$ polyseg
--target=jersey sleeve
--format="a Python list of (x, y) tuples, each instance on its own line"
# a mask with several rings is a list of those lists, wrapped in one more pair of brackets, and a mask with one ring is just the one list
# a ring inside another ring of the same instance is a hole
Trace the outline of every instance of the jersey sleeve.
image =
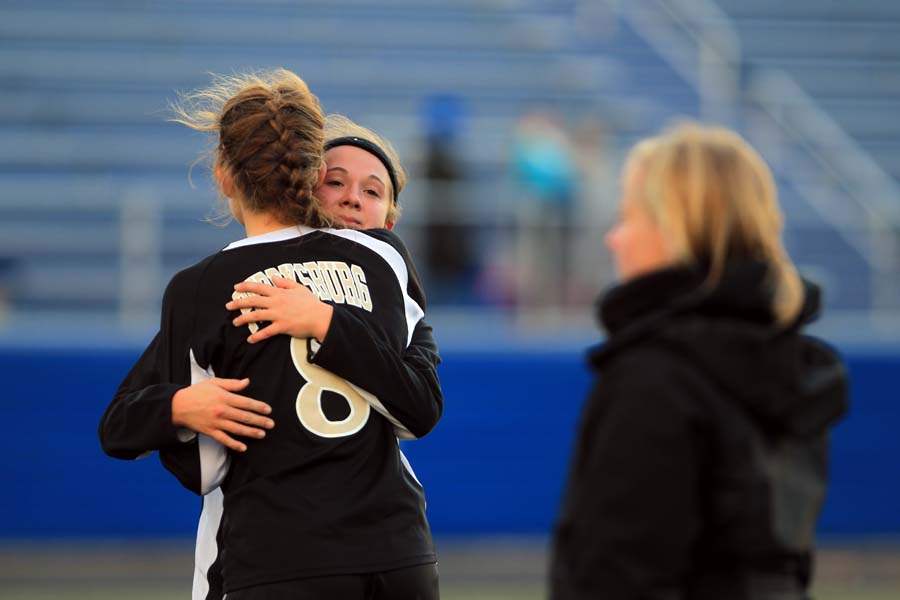
[(367, 235), (390, 245), (401, 257), (405, 266), (407, 274), (406, 291), (408, 295), (423, 312), (427, 309), (427, 304), (425, 292), (416, 268), (411, 256), (403, 241), (394, 233), (386, 229), (375, 229), (363, 231)]
[(160, 330), (120, 385), (114, 397), (101, 418), (98, 431), (102, 449), (110, 456), (122, 459), (134, 459), (148, 452), (172, 445), (179, 445), (194, 436), (172, 424), (171, 398), (180, 389), (190, 384), (189, 347), (191, 316), (190, 287), (186, 277), (175, 276), (164, 293)]
[[(196, 275), (193, 279), (192, 290), (189, 296), (185, 295), (183, 301), (192, 307), (194, 314), (189, 326), (190, 338), (188, 344), (180, 344), (175, 350), (187, 368), (186, 383), (193, 385), (215, 378), (213, 359), (221, 350), (223, 343), (222, 330), (226, 325), (224, 305), (218, 295), (218, 289), (212, 277), (206, 275), (218, 255), (214, 255), (196, 266)], [(164, 467), (177, 478), (182, 485), (196, 494), (204, 495), (214, 490), (222, 483), (230, 468), (231, 456), (223, 445), (206, 435), (190, 433), (194, 438), (186, 443), (165, 445), (159, 449), (159, 457)]]
[(195, 315), (197, 279), (196, 269), (189, 269), (176, 275), (169, 284), (164, 295), (160, 330), (121, 384), (100, 422), (99, 433), (102, 447), (107, 454), (116, 458), (133, 459), (157, 450), (162, 464), (188, 489), (198, 494), (212, 490), (221, 482), (228, 470), (229, 458), (223, 447), (207, 437), (176, 426), (172, 423), (171, 406), (172, 397), (180, 389), (210, 376), (196, 364), (191, 347)]
[[(443, 396), (437, 373), (440, 357), (431, 326), (421, 319), (416, 323), (409, 346), (400, 352), (383, 341), (360, 319), (344, 307), (335, 306), (329, 330), (319, 350), (311, 357), (311, 361), (343, 378), (350, 383), (374, 396), (376, 400), (368, 399), (374, 408), (401, 428), (397, 437), (423, 437), (435, 426), (441, 416), (443, 408)], [(359, 361), (358, 356), (366, 356), (365, 362)], [(400, 435), (404, 431), (410, 435)]]

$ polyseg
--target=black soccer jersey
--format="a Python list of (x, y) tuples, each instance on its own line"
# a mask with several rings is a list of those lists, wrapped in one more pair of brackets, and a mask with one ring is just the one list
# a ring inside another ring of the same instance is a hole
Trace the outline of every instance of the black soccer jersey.
[[(267, 582), (321, 575), (383, 571), (436, 560), (424, 511), (424, 493), (398, 445), (397, 436), (414, 437), (429, 431), (441, 414), (439, 405), (378, 380), (380, 368), (401, 356), (423, 314), (424, 297), (405, 249), (397, 237), (387, 231), (319, 230), (297, 227), (243, 240), (175, 275), (164, 295), (162, 328), (122, 385), (119, 395), (159, 394), (169, 398), (179, 387), (210, 377), (249, 377), (252, 383), (242, 393), (271, 404), (276, 425), (263, 440), (248, 440), (245, 453), (228, 453), (214, 440), (185, 432), (178, 444), (169, 439), (141, 440), (148, 447), (159, 447), (163, 463), (191, 490), (205, 495), (198, 535), (195, 597), (203, 597), (208, 575), (222, 574), (224, 592)], [(255, 345), (246, 343), (248, 329), (231, 326), (234, 315), (223, 308), (240, 280), (266, 281), (276, 275), (296, 280), (336, 307), (330, 329), (322, 345), (280, 335)], [(134, 431), (136, 424), (114, 416), (105, 416), (100, 432), (115, 430)], [(159, 403), (157, 418), (170, 419), (170, 403)], [(389, 392), (380, 398), (372, 390)]]

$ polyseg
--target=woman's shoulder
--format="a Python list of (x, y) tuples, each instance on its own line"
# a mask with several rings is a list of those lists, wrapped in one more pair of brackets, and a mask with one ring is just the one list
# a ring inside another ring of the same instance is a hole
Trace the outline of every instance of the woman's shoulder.
[(384, 259), (397, 275), (398, 280), (413, 300), (425, 311), (426, 305), (426, 297), (423, 285), (412, 257), (407, 247), (400, 237), (391, 230), (385, 229), (345, 230), (330, 230), (355, 241), (372, 249)]
[(376, 240), (378, 240), (388, 244), (402, 254), (407, 254), (408, 251), (402, 239), (394, 232), (385, 228), (379, 228), (375, 229), (359, 230), (359, 232)]
[(605, 381), (621, 390), (634, 392), (655, 393), (669, 392), (688, 385), (695, 388), (703, 378), (690, 363), (672, 347), (657, 339), (640, 341), (608, 357), (596, 371), (601, 382)]
[(186, 294), (191, 294), (199, 286), (204, 274), (219, 255), (221, 253), (218, 253), (208, 256), (194, 264), (178, 271), (171, 277), (167, 285), (165, 293), (166, 297), (177, 296), (182, 296)]
[[(668, 374), (685, 369), (683, 358), (677, 344), (673, 343), (670, 324), (665, 319), (644, 327), (636, 328), (616, 334), (590, 349), (588, 353), (588, 361), (593, 371), (604, 374), (617, 373), (643, 372), (649, 375)], [(679, 329), (683, 326), (679, 325), (675, 329)], [(692, 328), (692, 334), (697, 332)]]
[(680, 349), (667, 343), (660, 337), (653, 336), (635, 341), (627, 346), (605, 354), (600, 364), (591, 364), (597, 376), (597, 384), (592, 397), (604, 405), (627, 404), (630, 411), (650, 411), (658, 415), (666, 414), (690, 420), (705, 418), (707, 404), (717, 392), (714, 381), (705, 373), (698, 369)]
[(707, 408), (710, 386), (663, 349), (650, 344), (641, 344), (611, 359), (599, 373), (594, 387), (589, 396), (583, 415), (585, 427), (605, 430), (625, 428), (632, 432), (633, 437), (639, 437), (650, 428), (660, 428), (670, 431), (680, 431), (687, 435), (707, 429), (710, 412)]
[(411, 263), (411, 258), (408, 250), (402, 240), (394, 233), (386, 229), (374, 229), (360, 230), (345, 228), (338, 229), (324, 229), (318, 230), (321, 234), (332, 239), (341, 239), (353, 244), (365, 247), (379, 256), (390, 265), (397, 266)]

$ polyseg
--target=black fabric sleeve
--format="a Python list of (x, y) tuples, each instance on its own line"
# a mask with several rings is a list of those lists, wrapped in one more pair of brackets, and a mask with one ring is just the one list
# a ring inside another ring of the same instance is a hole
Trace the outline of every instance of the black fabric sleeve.
[(167, 470), (174, 475), (185, 488), (198, 495), (202, 495), (209, 490), (203, 490), (200, 451), (199, 447), (200, 439), (196, 434), (189, 442), (169, 445), (159, 449), (159, 455), (160, 461)]
[(402, 258), (406, 266), (408, 277), (406, 293), (418, 304), (423, 311), (427, 310), (427, 302), (423, 286), (417, 270), (409, 252), (402, 240), (394, 233), (386, 229), (374, 229), (372, 230), (364, 230), (363, 233), (388, 244), (394, 248)]
[[(553, 584), (569, 592), (554, 594), (554, 598), (584, 598), (610, 595), (624, 599), (646, 598), (678, 584), (687, 569), (691, 550), (700, 533), (701, 520), (700, 473), (704, 447), (691, 400), (691, 384), (679, 374), (660, 365), (641, 363), (638, 372), (632, 368), (605, 373), (592, 396), (598, 407), (593, 418), (589, 409), (580, 433), (567, 503), (569, 515), (566, 530), (557, 534), (566, 536), (565, 580)], [(650, 371), (653, 377), (641, 376)]]
[(375, 336), (362, 320), (355, 316), (349, 308), (334, 305), (334, 312), (326, 337), (311, 361), (372, 394), (382, 403), (389, 413), (418, 439), (431, 431), (441, 417), (443, 406), (443, 396), (436, 369), (440, 359), (432, 328), (422, 319), (416, 324), (409, 347), (400, 352)]
[(179, 428), (172, 424), (171, 399), (178, 390), (190, 384), (190, 367), (189, 363), (192, 295), (190, 291), (191, 285), (187, 276), (179, 273), (170, 283), (164, 295), (160, 330), (123, 381), (100, 420), (99, 435), (102, 448), (110, 456), (123, 459), (134, 459), (148, 452), (169, 446), (185, 444), (179, 438)]
[(99, 433), (102, 449), (110, 456), (121, 459), (134, 459), (150, 451), (157, 450), (168, 445), (180, 443), (177, 428), (172, 423), (171, 400), (175, 393), (187, 384), (157, 383), (135, 390), (131, 387), (138, 382), (159, 379), (158, 373), (153, 371), (154, 357), (159, 351), (159, 333), (153, 341), (120, 387), (101, 419)]

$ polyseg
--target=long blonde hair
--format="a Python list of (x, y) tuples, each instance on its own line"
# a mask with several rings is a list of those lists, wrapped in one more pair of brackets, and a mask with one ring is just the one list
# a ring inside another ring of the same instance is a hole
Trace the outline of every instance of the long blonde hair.
[(763, 159), (739, 134), (727, 129), (687, 122), (639, 143), (631, 151), (626, 162), (625, 173), (640, 169), (642, 185), (636, 199), (661, 228), (678, 260), (691, 264), (707, 263), (710, 268), (706, 284), (713, 287), (719, 282), (727, 263), (735, 260), (750, 259), (763, 261), (769, 265), (773, 296), (773, 313), (780, 326), (787, 326), (795, 320), (803, 304), (803, 286), (798, 274), (783, 245), (782, 238), (784, 219), (778, 202), (776, 186), (771, 172)]
[(217, 139), (212, 162), (227, 169), (241, 195), (241, 200), (250, 210), (271, 212), (285, 221), (320, 228), (331, 223), (314, 195), (320, 169), (324, 163), (325, 117), (318, 99), (303, 80), (291, 71), (280, 68), (269, 71), (225, 76), (214, 76), (212, 86), (181, 96), (173, 108), (175, 115), (172, 120), (196, 130), (212, 134)]

